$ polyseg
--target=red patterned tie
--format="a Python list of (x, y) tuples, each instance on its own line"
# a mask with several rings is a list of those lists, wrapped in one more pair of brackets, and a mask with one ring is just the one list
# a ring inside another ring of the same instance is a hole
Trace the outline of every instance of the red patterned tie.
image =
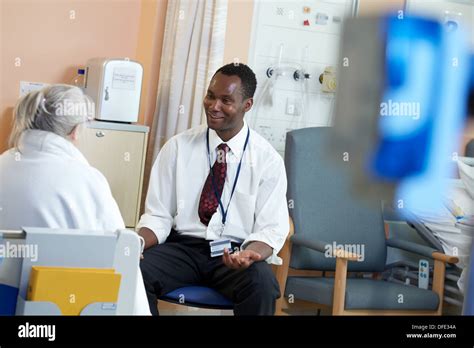
[[(203, 224), (207, 226), (212, 216), (216, 211), (219, 205), (218, 200), (214, 191), (211, 175), (209, 174), (203, 188), (200, 199), (198, 212), (200, 220)], [(221, 197), (225, 181), (227, 168), (226, 159), (226, 155), (230, 148), (224, 143), (218, 145), (217, 158), (212, 168), (212, 170), (214, 177), (214, 181), (219, 198)]]

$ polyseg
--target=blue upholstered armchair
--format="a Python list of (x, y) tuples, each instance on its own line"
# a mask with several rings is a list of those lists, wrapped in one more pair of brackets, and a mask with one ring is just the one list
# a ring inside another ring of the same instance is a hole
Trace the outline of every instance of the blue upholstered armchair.
[[(291, 308), (293, 300), (317, 304), (318, 308), (330, 307), (334, 315), (442, 315), (445, 269), (446, 263), (457, 263), (457, 259), (431, 248), (402, 240), (387, 239), (384, 230), (384, 223), (380, 201), (370, 204), (354, 194), (349, 169), (350, 161), (342, 165), (334, 165), (333, 161), (328, 161), (327, 140), (331, 135), (331, 128), (319, 127), (292, 131), (287, 134), (285, 157), (288, 179), (288, 190), (287, 197), (290, 203), (290, 213), (294, 226), (294, 234), (281, 252), (285, 263), (278, 271), (281, 290), (284, 295), (277, 303), (277, 312), (283, 315), (285, 308)], [(401, 249), (417, 254), (424, 259), (429, 258), (434, 260), (434, 273), (432, 287), (427, 289), (385, 281), (369, 275), (384, 271), (388, 247)]]

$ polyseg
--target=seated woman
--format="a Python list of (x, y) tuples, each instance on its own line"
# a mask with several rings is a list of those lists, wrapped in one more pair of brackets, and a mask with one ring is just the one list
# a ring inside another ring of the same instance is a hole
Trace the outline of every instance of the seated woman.
[[(14, 124), (10, 139), (11, 149), (0, 155), (0, 222), (0, 229), (17, 230), (24, 226), (54, 228), (61, 228), (112, 231), (125, 228), (123, 220), (105, 177), (96, 169), (90, 166), (84, 157), (74, 144), (78, 138), (82, 124), (94, 115), (93, 104), (79, 88), (67, 85), (53, 85), (30, 93), (21, 98), (14, 109)], [(138, 271), (137, 292), (133, 314), (150, 315), (150, 312), (141, 275)]]

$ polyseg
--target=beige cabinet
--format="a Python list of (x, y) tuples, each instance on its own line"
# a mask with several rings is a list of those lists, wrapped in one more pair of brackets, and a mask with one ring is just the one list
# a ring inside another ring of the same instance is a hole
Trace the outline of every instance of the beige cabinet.
[(79, 140), (78, 147), (92, 166), (101, 171), (108, 181), (113, 195), (117, 202), (127, 227), (135, 227), (139, 219), (141, 196), (148, 132), (148, 127), (137, 125), (122, 124), (106, 122), (92, 121), (83, 130)]

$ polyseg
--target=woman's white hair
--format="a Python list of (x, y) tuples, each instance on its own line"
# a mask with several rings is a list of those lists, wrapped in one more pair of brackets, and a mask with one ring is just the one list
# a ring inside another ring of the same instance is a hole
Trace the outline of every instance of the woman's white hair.
[(72, 133), (76, 127), (94, 116), (94, 105), (90, 98), (79, 88), (74, 86), (62, 84), (56, 84), (28, 93), (19, 100), (16, 105), (13, 114), (13, 127), (9, 141), (11, 147), (18, 147), (20, 138), (24, 131), (31, 129), (37, 129), (51, 132), (63, 137), (66, 137)]

